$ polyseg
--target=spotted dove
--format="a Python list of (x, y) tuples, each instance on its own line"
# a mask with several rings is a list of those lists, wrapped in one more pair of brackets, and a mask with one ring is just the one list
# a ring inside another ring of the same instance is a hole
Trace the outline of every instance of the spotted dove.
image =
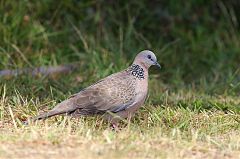
[(148, 50), (144, 50), (137, 55), (134, 60), (133, 64), (126, 69), (120, 72), (111, 75), (97, 82), (82, 90), (78, 93), (73, 95), (69, 98), (60, 103), (54, 108), (48, 112), (40, 115), (34, 118), (34, 121), (51, 117), (57, 115), (64, 114), (72, 116), (93, 115), (99, 114), (104, 116), (104, 118), (113, 123), (117, 122), (121, 118), (128, 118), (132, 116), (136, 111), (144, 102), (146, 98), (148, 90), (148, 70), (150, 66), (155, 65), (160, 68), (160, 65), (157, 61), (156, 57), (154, 53)]

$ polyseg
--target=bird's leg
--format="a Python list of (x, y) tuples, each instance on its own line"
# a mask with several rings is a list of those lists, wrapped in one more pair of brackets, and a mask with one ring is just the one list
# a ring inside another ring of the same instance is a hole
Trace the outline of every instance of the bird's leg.
[(119, 129), (118, 124), (117, 122), (111, 122), (111, 129), (118, 132), (119, 130), (120, 132), (120, 127)]

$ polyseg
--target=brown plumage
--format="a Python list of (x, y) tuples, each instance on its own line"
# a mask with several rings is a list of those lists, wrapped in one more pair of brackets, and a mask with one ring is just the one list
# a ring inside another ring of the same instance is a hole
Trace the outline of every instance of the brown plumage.
[(60, 103), (54, 108), (48, 112), (40, 115), (34, 118), (34, 120), (46, 119), (46, 118), (57, 115), (62, 114), (73, 116), (89, 115), (102, 114), (106, 119), (111, 121), (111, 122), (115, 121), (113, 114), (120, 117), (125, 118), (133, 115), (134, 112), (143, 104), (145, 100), (147, 95), (148, 83), (148, 68), (152, 65), (156, 65), (160, 66), (157, 62), (156, 57), (153, 52), (146, 50), (139, 53), (136, 57), (132, 65), (125, 70), (111, 75), (82, 90), (79, 93), (75, 94), (68, 99)]

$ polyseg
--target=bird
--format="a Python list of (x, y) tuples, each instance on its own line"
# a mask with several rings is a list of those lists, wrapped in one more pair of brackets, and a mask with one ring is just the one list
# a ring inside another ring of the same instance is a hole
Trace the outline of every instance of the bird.
[(32, 119), (34, 121), (45, 119), (57, 115), (68, 115), (74, 117), (94, 115), (101, 115), (108, 121), (113, 124), (113, 128), (121, 119), (131, 118), (139, 108), (143, 105), (148, 93), (148, 70), (153, 64), (161, 69), (161, 65), (157, 62), (157, 58), (153, 52), (149, 50), (144, 50), (138, 53), (133, 62), (129, 67), (117, 73), (112, 74), (83, 89), (79, 92), (71, 96), (67, 99), (63, 101), (56, 105), (53, 109), (48, 112), (39, 115)]

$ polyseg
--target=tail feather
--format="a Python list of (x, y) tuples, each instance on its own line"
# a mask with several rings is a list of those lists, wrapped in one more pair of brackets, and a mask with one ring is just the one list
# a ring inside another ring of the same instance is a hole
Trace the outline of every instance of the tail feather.
[(33, 118), (33, 121), (42, 120), (43, 120), (56, 115), (62, 114), (65, 112), (61, 112), (53, 111), (53, 110), (46, 113), (41, 114)]
[(70, 99), (66, 100), (60, 103), (54, 108), (48, 112), (46, 113), (41, 114), (37, 116), (34, 119), (33, 117), (33, 121), (46, 119), (53, 116), (63, 114), (68, 114), (76, 109), (76, 107)]

